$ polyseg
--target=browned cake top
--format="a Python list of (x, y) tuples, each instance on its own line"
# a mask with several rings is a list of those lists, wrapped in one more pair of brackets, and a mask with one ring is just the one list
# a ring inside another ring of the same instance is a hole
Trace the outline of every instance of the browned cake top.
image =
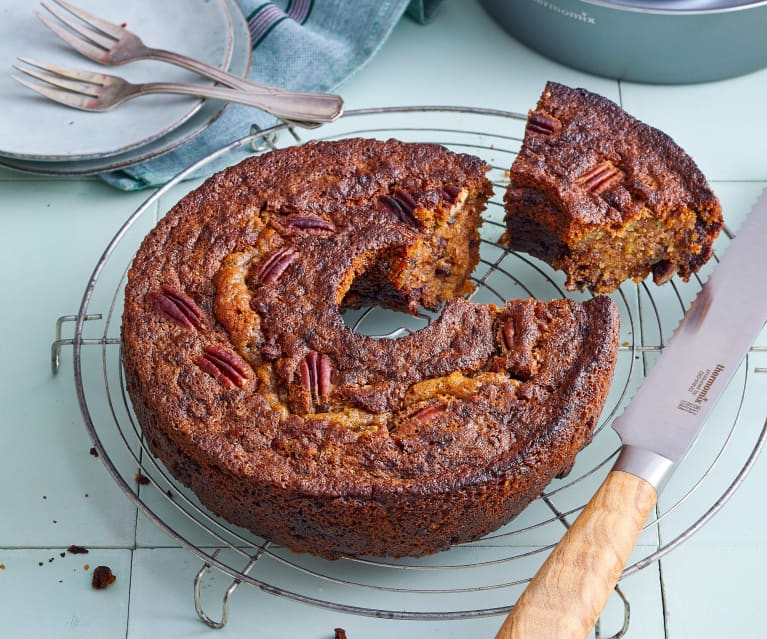
[(718, 203), (705, 178), (691, 158), (665, 133), (637, 120), (607, 98), (579, 88), (572, 88), (548, 81), (535, 110), (530, 112), (522, 150), (511, 171), (512, 186), (535, 188), (553, 200), (559, 209), (577, 223), (598, 225), (624, 222), (637, 216), (644, 207), (650, 208), (662, 220), (669, 211), (686, 208), (718, 210)]
[(616, 307), (605, 297), (581, 305), (565, 299), (547, 304), (531, 300), (508, 303), (504, 309), (457, 300), (448, 302), (440, 319), (408, 337), (379, 341), (347, 329), (338, 309), (354, 278), (382, 260), (396, 273), (411, 266), (404, 248), (428, 241), (433, 230), (452, 223), (452, 217), (473, 193), (489, 194), (484, 162), (435, 146), (359, 140), (309, 144), (256, 157), (216, 175), (174, 207), (145, 239), (128, 276), (122, 338), (129, 390), (141, 416), (152, 420), (195, 459), (201, 452), (238, 475), (311, 492), (351, 495), (380, 490), (432, 490), (486, 476), (514, 463), (522, 450), (544, 445), (568, 424), (577, 423), (592, 394), (604, 397), (614, 361), (618, 327)]

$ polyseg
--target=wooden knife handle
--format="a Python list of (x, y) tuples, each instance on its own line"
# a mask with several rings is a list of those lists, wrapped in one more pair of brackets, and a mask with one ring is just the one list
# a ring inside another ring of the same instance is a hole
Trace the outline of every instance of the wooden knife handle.
[(594, 626), (617, 582), (637, 541), (645, 521), (657, 502), (657, 492), (651, 484), (629, 473), (613, 470), (608, 475), (604, 482), (554, 550), (535, 575), (497, 633), (496, 639), (584, 639)]

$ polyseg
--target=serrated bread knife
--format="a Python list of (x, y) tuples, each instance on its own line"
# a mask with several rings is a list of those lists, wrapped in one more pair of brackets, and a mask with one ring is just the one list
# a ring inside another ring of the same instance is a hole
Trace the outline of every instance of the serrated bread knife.
[(618, 580), (664, 484), (695, 441), (708, 415), (767, 321), (767, 194), (765, 190), (663, 351), (622, 415), (612, 424), (622, 440), (622, 452), (601, 486), (532, 580), (500, 628), (495, 639), (584, 639), (594, 626)]

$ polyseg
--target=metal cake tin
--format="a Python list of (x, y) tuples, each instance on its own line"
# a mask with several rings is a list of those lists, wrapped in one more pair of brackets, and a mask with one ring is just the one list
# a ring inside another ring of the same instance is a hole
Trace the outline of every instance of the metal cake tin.
[(516, 39), (532, 49), (565, 65), (610, 78), (653, 84), (683, 84), (716, 81), (752, 72), (767, 66), (767, 1), (707, 0), (618, 0), (609, 2), (600, 0), (480, 0), (481, 5), (496, 22)]

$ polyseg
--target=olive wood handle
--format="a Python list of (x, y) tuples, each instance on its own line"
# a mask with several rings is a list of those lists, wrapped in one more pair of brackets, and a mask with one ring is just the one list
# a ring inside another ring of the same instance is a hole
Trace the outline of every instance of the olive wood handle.
[(613, 469), (571, 527), (535, 575), (497, 633), (496, 639), (584, 639), (594, 626), (616, 584), (636, 544), (645, 521), (657, 502), (657, 492), (650, 483), (629, 473)]

